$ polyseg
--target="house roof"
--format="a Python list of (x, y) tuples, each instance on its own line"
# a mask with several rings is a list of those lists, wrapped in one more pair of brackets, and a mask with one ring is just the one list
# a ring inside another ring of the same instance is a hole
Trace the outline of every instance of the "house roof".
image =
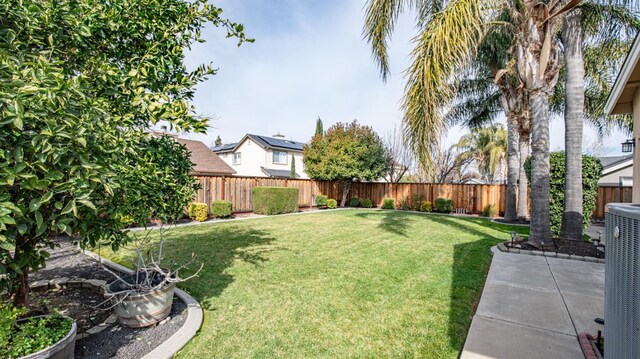
[(232, 143), (228, 144), (224, 144), (217, 146), (212, 147), (211, 150), (214, 152), (226, 152), (231, 151), (235, 148), (238, 143)]
[(640, 58), (640, 36), (636, 36), (633, 44), (628, 54), (606, 102), (604, 112), (609, 115), (624, 114), (632, 113), (632, 103), (634, 94), (636, 90), (640, 85), (640, 66), (637, 65)]
[[(282, 178), (291, 178), (291, 172), (287, 170), (268, 169), (263, 167), (261, 167), (262, 172), (269, 176), (269, 177)], [(300, 178), (300, 176), (296, 171), (295, 176), (295, 178)]]
[(281, 149), (291, 151), (298, 151), (302, 153), (305, 143), (298, 142), (284, 139), (251, 134), (246, 134), (240, 142), (229, 144), (225, 144), (212, 148), (212, 151), (218, 153), (235, 151), (248, 137), (265, 149)]
[(179, 138), (174, 138), (177, 142), (186, 146), (190, 153), (190, 159), (194, 164), (192, 174), (215, 175), (231, 175), (236, 173), (236, 171), (208, 148), (203, 142)]
[(618, 170), (625, 167), (629, 166), (633, 164), (633, 154), (628, 154), (630, 155), (603, 157), (598, 157), (603, 167), (602, 176), (607, 174)]

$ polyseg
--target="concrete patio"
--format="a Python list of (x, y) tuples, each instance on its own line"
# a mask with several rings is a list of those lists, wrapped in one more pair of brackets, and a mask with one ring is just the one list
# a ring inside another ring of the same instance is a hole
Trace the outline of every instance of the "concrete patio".
[(507, 253), (496, 251), (492, 263), (478, 308), (471, 325), (461, 358), (465, 359), (478, 358), (584, 358), (577, 339), (577, 334), (585, 331), (595, 335), (602, 326), (595, 323), (594, 318), (604, 316), (604, 264), (546, 257)]

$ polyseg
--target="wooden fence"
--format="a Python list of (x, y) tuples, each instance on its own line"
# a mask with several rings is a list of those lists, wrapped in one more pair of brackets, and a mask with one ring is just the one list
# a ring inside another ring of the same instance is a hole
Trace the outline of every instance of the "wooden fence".
[(616, 187), (602, 186), (598, 188), (596, 204), (596, 208), (591, 218), (597, 218), (599, 219), (604, 218), (605, 208), (606, 204), (611, 203), (632, 203), (632, 187)]
[[(504, 213), (506, 205), (506, 185), (445, 184), (417, 183), (402, 183), (398, 184), (359, 182), (353, 182), (348, 198), (355, 197), (371, 199), (374, 204), (379, 206), (384, 198), (393, 198), (398, 202), (411, 198), (415, 194), (422, 195), (424, 201), (434, 202), (436, 198), (442, 197), (452, 199), (454, 208), (462, 208), (473, 213), (480, 213), (484, 207), (490, 204), (494, 204), (500, 213)], [(261, 186), (293, 187), (299, 189), (299, 207), (312, 207), (316, 195), (326, 195), (330, 198), (341, 199), (341, 193), (338, 182), (327, 181), (280, 179), (253, 177), (235, 177), (197, 176), (201, 187), (197, 194), (197, 201), (210, 204), (212, 200), (228, 200), (232, 202), (233, 212), (252, 212), (252, 189)], [(597, 197), (596, 208), (592, 216), (594, 218), (604, 218), (604, 208), (607, 203), (618, 202), (631, 202), (631, 187), (599, 187)]]
[[(454, 208), (462, 208), (474, 213), (479, 213), (487, 205), (494, 204), (500, 213), (504, 212), (506, 204), (506, 185), (435, 184), (425, 183), (409, 183), (393, 184), (385, 183), (353, 182), (348, 198), (355, 197), (371, 199), (374, 205), (381, 205), (383, 198), (392, 197), (397, 202), (412, 198), (415, 194), (422, 195), (422, 200), (433, 202), (440, 197), (452, 199)], [(210, 204), (212, 200), (228, 200), (232, 202), (234, 212), (252, 212), (252, 189), (261, 186), (293, 187), (299, 189), (299, 207), (312, 207), (316, 195), (326, 195), (330, 198), (341, 199), (341, 193), (339, 183), (332, 181), (298, 180), (249, 177), (231, 177), (197, 176), (201, 187), (197, 194), (197, 201)]]

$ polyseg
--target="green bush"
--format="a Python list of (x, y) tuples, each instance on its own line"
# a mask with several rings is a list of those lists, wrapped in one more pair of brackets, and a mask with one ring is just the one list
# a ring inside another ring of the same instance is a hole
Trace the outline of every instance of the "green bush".
[(315, 203), (318, 208), (320, 209), (324, 209), (327, 207), (327, 203), (328, 197), (325, 195), (317, 195), (315, 199)]
[(382, 204), (381, 208), (384, 209), (395, 209), (395, 200), (392, 198), (384, 198)]
[(432, 203), (428, 201), (424, 201), (426, 202), (422, 202), (420, 206), (420, 211), (423, 212), (431, 212), (432, 210)]
[[(562, 216), (564, 209), (565, 154), (563, 151), (559, 151), (550, 153), (550, 216), (552, 235), (559, 237), (562, 223)], [(583, 233), (589, 227), (591, 220), (591, 216), (596, 207), (596, 203), (598, 183), (602, 170), (602, 166), (600, 160), (593, 156), (582, 155), (582, 162), (583, 207)], [(525, 170), (531, 185), (531, 157), (529, 157), (525, 164)]]
[(452, 200), (444, 198), (437, 198), (435, 201), (435, 211), (441, 213), (449, 213), (451, 212), (453, 208), (453, 204)]
[(352, 207), (357, 207), (361, 204), (361, 200), (357, 197), (352, 197), (350, 200), (349, 205)]
[(223, 200), (211, 201), (211, 213), (214, 218), (224, 218), (232, 216), (232, 202)]
[(327, 208), (332, 209), (338, 208), (337, 207), (337, 201), (334, 199), (328, 199), (327, 204)]
[(17, 309), (10, 305), (0, 305), (0, 358), (16, 358), (26, 356), (44, 349), (54, 344), (68, 334), (72, 327), (73, 321), (59, 315), (37, 318), (30, 318), (18, 323), (18, 319), (28, 311), (24, 308)]
[(406, 196), (398, 201), (397, 208), (397, 209), (405, 211), (407, 211), (411, 209), (410, 201)]
[(201, 222), (207, 220), (208, 216), (208, 208), (206, 203), (194, 202), (192, 202), (189, 206), (188, 211), (189, 217), (194, 220)]
[(482, 215), (485, 217), (495, 217), (499, 214), (498, 213), (496, 206), (494, 204), (490, 204), (486, 206), (485, 206), (483, 210)]
[(272, 215), (297, 212), (299, 209), (298, 205), (299, 195), (299, 191), (297, 188), (275, 187), (255, 187), (252, 192), (253, 198), (253, 211), (258, 214)]
[(411, 196), (411, 199), (409, 203), (410, 209), (414, 211), (420, 211), (422, 203), (423, 203), (424, 197), (422, 194), (416, 193)]
[(362, 202), (362, 207), (367, 208), (372, 208), (373, 204), (371, 200), (369, 199), (363, 199)]

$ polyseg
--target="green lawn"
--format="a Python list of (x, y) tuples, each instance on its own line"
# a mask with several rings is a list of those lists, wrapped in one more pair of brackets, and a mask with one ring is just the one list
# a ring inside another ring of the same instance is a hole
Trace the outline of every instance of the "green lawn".
[[(509, 238), (510, 230), (523, 231), (522, 227), (517, 228), (491, 223), (486, 219), (417, 214), (395, 211), (346, 210), (291, 216), (284, 216), (175, 228), (166, 233), (164, 266), (186, 262), (194, 252), (205, 266), (199, 277), (179, 285), (202, 303), (205, 317), (200, 333), (180, 353), (179, 358), (204, 358), (403, 357), (455, 358), (459, 355), (490, 263), (490, 247)], [(125, 249), (109, 257), (122, 264), (131, 266), (133, 251)]]

